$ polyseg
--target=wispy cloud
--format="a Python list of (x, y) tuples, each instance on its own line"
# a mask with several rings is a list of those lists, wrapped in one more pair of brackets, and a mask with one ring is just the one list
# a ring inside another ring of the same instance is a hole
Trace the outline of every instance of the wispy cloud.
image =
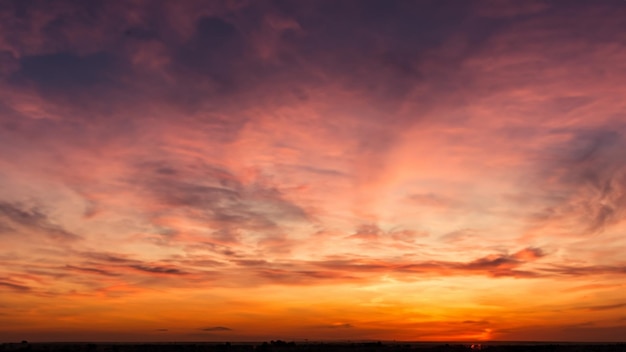
[(30, 231), (47, 236), (54, 240), (77, 240), (81, 238), (80, 236), (70, 232), (55, 224), (49, 219), (47, 215), (36, 208), (25, 208), (21, 205), (4, 202), (0, 202), (0, 215), (3, 219), (14, 226), (4, 225), (9, 230), (13, 230), (16, 225)]
[(618, 309), (625, 307), (626, 307), (626, 303), (619, 303), (615, 304), (610, 304), (604, 305), (590, 306), (585, 309), (587, 309), (593, 311), (609, 310)]
[(219, 326), (214, 326), (216, 327), (211, 327), (199, 329), (203, 331), (216, 332), (223, 332), (232, 331), (233, 329), (227, 327)]
[(187, 273), (179, 269), (173, 267), (159, 266), (134, 265), (129, 266), (129, 267), (140, 271), (145, 272), (156, 274), (177, 275), (186, 275)]
[(31, 288), (27, 286), (20, 284), (8, 281), (2, 280), (0, 280), (0, 286), (13, 290), (21, 292), (26, 292), (31, 290)]

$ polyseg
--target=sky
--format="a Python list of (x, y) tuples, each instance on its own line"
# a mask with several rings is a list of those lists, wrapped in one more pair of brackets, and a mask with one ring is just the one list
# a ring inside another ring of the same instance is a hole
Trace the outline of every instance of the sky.
[(268, 340), (553, 341), (624, 341), (626, 322), (626, 2), (622, 0), (322, 0), (300, 1), (4, 0), (0, 2), (0, 341), (264, 341)]

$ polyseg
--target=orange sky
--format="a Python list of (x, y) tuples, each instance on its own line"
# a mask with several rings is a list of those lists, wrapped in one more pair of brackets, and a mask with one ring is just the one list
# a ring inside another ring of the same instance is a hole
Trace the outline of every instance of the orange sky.
[(33, 1), (0, 1), (0, 341), (173, 341), (358, 340), (473, 341), (478, 340), (623, 341), (626, 334), (626, 83), (626, 2), (621, 0), (331, 1)]

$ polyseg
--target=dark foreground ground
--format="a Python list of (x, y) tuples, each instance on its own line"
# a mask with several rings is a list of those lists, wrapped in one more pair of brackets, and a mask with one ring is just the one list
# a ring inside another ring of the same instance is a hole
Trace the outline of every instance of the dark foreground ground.
[(447, 343), (390, 343), (374, 342), (352, 343), (299, 343), (279, 341), (258, 343), (97, 343), (8, 343), (0, 344), (0, 352), (11, 351), (74, 352), (219, 352), (380, 352), (523, 352), (626, 352), (626, 343), (591, 343), (587, 344), (561, 343), (508, 343), (504, 342), (476, 344)]

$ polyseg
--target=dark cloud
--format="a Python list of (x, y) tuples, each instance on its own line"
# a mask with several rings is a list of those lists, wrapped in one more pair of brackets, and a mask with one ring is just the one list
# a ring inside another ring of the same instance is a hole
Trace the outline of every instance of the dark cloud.
[[(119, 85), (109, 87), (148, 101), (152, 98), (189, 111), (198, 111), (210, 106), (210, 111), (220, 110), (217, 103), (264, 104), (267, 87), (284, 102), (299, 100), (292, 93), (314, 87), (330, 78), (352, 92), (368, 97), (362, 104), (377, 111), (373, 119), (383, 114), (390, 123), (408, 123), (400, 114), (388, 114), (419, 85), (428, 84), (438, 93), (447, 92), (448, 99), (457, 99), (449, 92), (460, 90), (464, 85), (454, 73), (472, 50), (478, 50), (487, 38), (497, 34), (511, 22), (526, 20), (507, 15), (508, 19), (474, 18), (476, 3), (446, 0), (413, 2), (397, 1), (346, 1), (339, 4), (334, 1), (316, 1), (309, 4), (289, 4), (280, 1), (231, 3), (192, 1), (173, 4), (156, 2), (139, 2), (131, 4), (101, 3), (94, 9), (92, 4), (60, 1), (68, 6), (30, 5), (23, 11), (17, 2), (8, 2), (2, 10), (13, 15), (20, 12), (23, 21), (37, 23), (33, 28), (5, 28), (6, 41), (13, 44), (16, 51), (27, 51), (18, 39), (33, 38), (29, 42), (44, 42), (48, 45), (23, 53), (19, 76), (62, 90), (114, 81)], [(515, 13), (530, 14), (544, 9), (541, 0), (522, 5), (496, 0), (496, 4), (482, 4), (478, 13), (507, 14)], [(459, 34), (463, 33), (461, 41), (468, 42), (460, 49), (435, 58), (449, 64), (445, 70), (427, 65), (446, 42)], [(220, 119), (216, 113), (210, 120), (233, 132), (246, 123), (247, 117), (232, 114), (226, 119)], [(164, 63), (148, 76), (145, 65), (136, 62), (138, 57), (159, 61)], [(432, 106), (435, 94), (417, 97), (425, 107)], [(159, 46), (163, 50), (149, 51), (147, 44)], [(267, 48), (271, 53), (261, 55), (258, 47)], [(186, 19), (185, 27), (178, 23), (179, 15)], [(256, 97), (253, 101), (230, 96)], [(133, 98), (122, 105), (138, 104)], [(138, 81), (161, 84), (136, 85)], [(286, 77), (293, 77), (288, 84), (284, 83)], [(81, 28), (85, 34), (77, 35)]]
[(205, 164), (176, 167), (161, 163), (140, 165), (137, 175), (131, 182), (142, 186), (148, 194), (154, 197), (164, 205), (187, 209), (191, 216), (206, 223), (212, 231), (211, 237), (218, 243), (225, 244), (238, 242), (239, 230), (248, 229), (259, 231), (275, 231), (279, 229), (279, 223), (286, 221), (308, 221), (308, 215), (301, 207), (287, 200), (279, 189), (260, 183), (244, 184), (233, 174), (226, 170)]
[(195, 32), (192, 37), (181, 49), (176, 63), (181, 70), (190, 70), (195, 74), (210, 80), (215, 84), (215, 93), (221, 93), (233, 92), (236, 88), (236, 77), (235, 72), (236, 64), (244, 60), (246, 43), (243, 36), (235, 26), (224, 19), (216, 17), (201, 17), (196, 21)]
[[(78, 121), (71, 134), (91, 136), (105, 130), (120, 133), (114, 126), (124, 124), (122, 128), (140, 135), (142, 122), (165, 118), (152, 113), (155, 103), (164, 110), (182, 111), (176, 123), (192, 122), (195, 129), (204, 133), (207, 139), (226, 143), (234, 141), (240, 132), (254, 117), (247, 110), (301, 103), (303, 96), (313, 100), (320, 87), (331, 86), (359, 100), (358, 106), (337, 104), (330, 112), (348, 112), (370, 121), (385, 121), (386, 125), (403, 128), (422, 120), (425, 113), (443, 99), (451, 106), (460, 104), (457, 92), (466, 88), (467, 84), (455, 74), (469, 54), (467, 49), (454, 50), (440, 57), (441, 46), (460, 32), (467, 34), (465, 48), (477, 48), (500, 28), (490, 19), (470, 19), (472, 4), (447, 1), (399, 2), (320, 1), (298, 6), (275, 1), (263, 2), (184, 2), (173, 4), (154, 2), (139, 2), (131, 4), (101, 3), (95, 12), (89, 4), (59, 2), (67, 6), (27, 6), (28, 10), (16, 10), (20, 5), (9, 3), (4, 10), (23, 13), (25, 22), (47, 21), (39, 25), (46, 31), (29, 30), (16, 38), (33, 38), (29, 42), (47, 42), (49, 47), (36, 47), (20, 55), (21, 66), (13, 73), (12, 87), (23, 91), (25, 82), (33, 83), (46, 94), (47, 113)], [(357, 148), (368, 154), (365, 161), (382, 165), (385, 161), (375, 156), (391, 148), (397, 142), (392, 128), (371, 130), (361, 123), (350, 135), (358, 140)], [(272, 224), (257, 216), (219, 212), (215, 217), (224, 217), (226, 221), (259, 222), (258, 227)], [(419, 110), (409, 115), (398, 112), (407, 98), (413, 101)], [(200, 186), (199, 194), (220, 191), (195, 183), (184, 185), (190, 193)], [(6, 38), (17, 47), (16, 52), (26, 51), (15, 38)], [(311, 168), (307, 171), (333, 174), (333, 170)], [(100, 125), (90, 130), (85, 127), (96, 122)]]
[(326, 268), (336, 270), (341, 270), (358, 272), (369, 271), (383, 271), (392, 268), (392, 264), (384, 261), (375, 261), (369, 262), (361, 260), (341, 259), (337, 259), (333, 260), (317, 261), (312, 263), (312, 264)]
[(533, 278), (544, 276), (540, 271), (528, 270), (522, 270), (516, 269), (524, 264), (524, 262), (518, 261), (508, 256), (500, 255), (486, 257), (477, 259), (466, 263), (458, 262), (428, 261), (428, 262), (404, 264), (396, 270), (400, 272), (409, 273), (419, 275), (441, 275), (445, 276), (468, 275), (481, 275), (493, 277)]
[[(285, 260), (277, 261), (261, 260), (246, 256), (226, 262), (209, 261), (211, 267), (217, 265), (221, 268), (216, 272), (190, 269), (193, 267), (204, 266), (201, 260), (190, 258), (169, 258), (157, 263), (111, 256), (105, 253), (89, 253), (84, 256), (93, 261), (78, 265), (67, 265), (61, 269), (97, 275), (115, 277), (129, 282), (142, 278), (157, 286), (166, 277), (172, 280), (184, 280), (181, 285), (204, 285), (208, 280), (218, 285), (234, 285), (246, 287), (268, 284), (293, 285), (303, 286), (337, 282), (368, 282), (385, 274), (400, 280), (413, 280), (418, 277), (443, 276), (447, 277), (472, 275), (498, 278), (502, 277), (519, 278), (556, 278), (564, 276), (626, 275), (626, 267), (575, 267), (548, 265), (536, 265), (535, 261), (546, 255), (542, 250), (530, 247), (510, 254), (495, 254), (468, 261), (412, 261), (396, 259), (369, 258), (365, 257), (310, 261)], [(619, 309), (623, 307), (623, 303), (583, 307), (589, 310), (600, 310)], [(43, 275), (57, 277), (69, 277), (65, 275), (58, 275), (58, 268), (49, 268), (44, 272), (28, 271), (34, 275)], [(6, 280), (3, 286), (16, 290), (27, 290), (26, 286)], [(98, 286), (95, 282), (81, 280), (79, 284), (91, 287)], [(531, 262), (533, 265), (525, 269)], [(150, 282), (154, 279), (160, 282)], [(473, 322), (478, 325), (482, 322)]]
[(542, 250), (538, 248), (526, 248), (511, 255), (505, 254), (497, 255), (493, 255), (477, 259), (468, 263), (452, 265), (452, 267), (459, 269), (471, 271), (485, 271), (494, 276), (502, 276), (529, 277), (538, 276), (538, 274), (533, 272), (516, 270), (516, 268), (527, 262), (531, 262), (545, 256)]
[[(24, 11), (16, 2), (5, 2), (0, 12), (9, 17), (21, 12), (23, 19), (4, 22), (0, 27), (5, 47), (0, 52), (15, 53), (19, 59), (12, 59), (3, 68), (11, 66), (7, 81), (10, 88), (32, 96), (31, 86), (44, 98), (48, 110), (81, 123), (90, 124), (97, 118), (105, 118), (100, 123), (107, 124), (122, 123), (129, 112), (138, 108), (144, 112), (155, 100), (171, 108), (188, 112), (206, 111), (203, 121), (207, 131), (212, 131), (213, 138), (230, 139), (246, 121), (246, 116), (231, 114), (226, 118), (218, 112), (228, 108), (229, 101), (239, 85), (237, 77), (249, 77), (252, 72), (244, 70), (248, 65), (234, 65), (245, 61), (240, 48), (246, 45), (242, 34), (223, 17), (222, 5), (216, 3), (211, 6), (194, 1), (172, 5), (141, 2), (130, 4), (101, 3), (96, 8), (91, 4), (60, 0), (56, 5), (40, 3), (26, 6)], [(194, 33), (188, 37), (179, 32), (176, 14), (185, 14), (186, 20), (197, 22)], [(135, 119), (143, 119), (140, 114), (135, 114)], [(214, 11), (217, 15), (205, 15)]]
[[(327, 81), (329, 77), (357, 95), (372, 97), (362, 101), (371, 109), (376, 109), (375, 117), (385, 114), (390, 122), (407, 123), (397, 114), (389, 115), (408, 94), (425, 81), (441, 86), (442, 90), (454, 89), (454, 80), (430, 72), (424, 73), (423, 62), (430, 59), (426, 53), (435, 50), (459, 28), (476, 25), (467, 22), (469, 4), (447, 1), (415, 3), (405, 2), (370, 2), (350, 1), (339, 4), (331, 0), (296, 6), (272, 2), (244, 3), (235, 10), (226, 2), (203, 6), (201, 1), (177, 4), (139, 3), (128, 5), (138, 16), (128, 16), (126, 7), (102, 2), (95, 13), (89, 4), (70, 3), (72, 11), (62, 11), (63, 6), (30, 6), (24, 11), (17, 11), (18, 4), (8, 5), (6, 11), (23, 12), (26, 21), (39, 22), (39, 11), (48, 8), (43, 39), (51, 46), (22, 55), (20, 68), (13, 80), (28, 80), (56, 95), (81, 92), (83, 101), (63, 100), (64, 105), (90, 105), (85, 100), (99, 100), (103, 94), (111, 104), (97, 110), (106, 115), (156, 100), (187, 111), (204, 111), (208, 129), (220, 131), (213, 136), (229, 140), (247, 121), (249, 117), (230, 113), (226, 119), (219, 113), (234, 104), (266, 104), (267, 87), (271, 87), (272, 101), (279, 95), (281, 104), (300, 100), (293, 92), (301, 92)], [(137, 62), (137, 57), (164, 63), (153, 73)], [(182, 34), (176, 26), (181, 14), (192, 24), (190, 33)], [(20, 38), (28, 37), (39, 43), (41, 33), (22, 32)], [(258, 54), (259, 47), (270, 47), (271, 61)], [(361, 140), (365, 144), (374, 137), (391, 143), (391, 136), (373, 135)], [(76, 34), (81, 29), (97, 40), (87, 38)], [(77, 50), (82, 46), (93, 47), (86, 53)], [(97, 30), (86, 31), (94, 23)], [(424, 96), (423, 104), (433, 101)], [(152, 51), (158, 45), (162, 50)]]
[[(81, 238), (79, 235), (69, 232), (62, 227), (56, 224), (44, 213), (39, 209), (35, 207), (31, 207), (29, 208), (17, 203), (1, 202), (0, 200), (0, 218), (4, 218), (4, 222), (6, 222), (26, 228), (32, 231), (40, 233), (56, 240), (73, 241)], [(5, 229), (10, 226), (4, 225)]]
[(509, 256), (503, 255), (495, 255), (482, 258), (480, 258), (466, 264), (462, 264), (460, 267), (470, 270), (490, 270), (507, 269), (519, 265), (519, 262), (515, 259)]
[(333, 177), (346, 177), (347, 175), (346, 173), (336, 170), (317, 167), (312, 166), (308, 165), (293, 165), (283, 164), (285, 165), (278, 165), (289, 170), (298, 170), (311, 173)]
[(558, 188), (549, 184), (547, 190), (555, 201), (539, 213), (535, 215), (535, 219), (541, 221), (559, 220), (565, 214), (572, 214), (583, 222), (584, 233), (593, 233), (600, 232), (620, 221), (626, 209), (626, 159), (622, 152), (626, 146), (624, 135), (625, 128), (621, 125), (615, 125), (610, 128), (587, 131), (560, 131), (556, 133), (568, 133), (571, 137), (567, 144), (555, 147), (553, 152), (555, 156), (546, 167), (541, 175), (542, 179), (559, 178)]
[(593, 311), (610, 310), (614, 309), (618, 309), (626, 307), (626, 303), (619, 303), (615, 304), (599, 305), (586, 307), (585, 309)]
[(81, 252), (80, 255), (89, 259), (90, 259), (107, 263), (118, 264), (130, 264), (138, 262), (132, 259), (127, 258), (123, 256), (109, 253), (101, 252)]
[(347, 236), (347, 238), (363, 240), (364, 241), (375, 241), (384, 238), (388, 238), (397, 241), (408, 243), (413, 243), (418, 238), (428, 236), (429, 233), (399, 228), (395, 228), (387, 231), (383, 230), (376, 224), (360, 224), (357, 228), (354, 234)]
[(489, 325), (490, 323), (489, 321), (485, 320), (466, 320), (461, 322), (463, 323), (461, 324), (479, 325)]
[[(230, 259), (236, 258), (241, 259), (246, 257), (234, 250), (231, 246), (217, 243), (209, 242), (203, 242), (199, 244), (192, 244), (191, 247), (194, 248), (200, 248), (203, 250), (207, 250), (219, 256), (224, 256)], [(257, 259), (252, 259), (255, 260)]]
[(541, 269), (547, 273), (559, 275), (570, 276), (578, 276), (603, 275), (607, 274), (612, 275), (621, 275), (626, 274), (626, 266), (617, 266), (599, 265), (577, 266), (556, 265), (552, 265), (548, 267)]
[[(307, 261), (289, 260), (273, 261), (257, 259), (248, 255), (242, 255), (225, 262), (209, 260), (208, 266), (212, 267), (219, 266), (219, 272), (195, 270), (189, 268), (206, 266), (206, 259), (186, 258), (168, 258), (159, 263), (145, 262), (128, 258), (112, 256), (105, 253), (88, 253), (83, 255), (93, 261), (82, 265), (67, 265), (62, 269), (85, 273), (115, 277), (125, 280), (136, 278), (138, 274), (175, 278), (194, 278), (185, 285), (203, 284), (208, 281), (229, 285), (254, 286), (266, 284), (296, 285), (300, 286), (315, 285), (326, 282), (367, 282), (381, 274), (387, 274), (401, 280), (419, 277), (440, 276), (465, 276), (472, 275), (494, 277), (528, 278), (526, 279), (571, 276), (582, 277), (600, 275), (626, 275), (625, 267), (592, 266), (576, 267), (545, 264), (537, 266), (535, 262), (545, 256), (544, 250), (532, 247), (508, 254), (495, 254), (468, 261), (412, 261), (393, 259), (355, 257)], [(586, 307), (590, 310), (619, 309), (622, 304)], [(524, 268), (532, 262), (532, 267)]]
[(141, 265), (130, 265), (129, 267), (137, 270), (145, 272), (158, 274), (175, 275), (187, 275), (188, 273), (177, 268), (152, 265), (154, 266), (146, 265)]
[(341, 323), (339, 324), (334, 324), (318, 326), (319, 328), (336, 329), (350, 329), (355, 327), (352, 324), (348, 323)]
[(335, 279), (338, 279), (342, 281), (350, 281), (356, 277), (347, 276), (342, 273), (334, 271), (320, 272), (322, 271), (303, 271), (292, 268), (288, 269), (268, 268), (257, 269), (254, 274), (264, 282), (275, 283), (286, 285), (315, 285), (320, 281), (327, 280), (331, 281)]
[(191, 260), (181, 260), (181, 262), (185, 265), (189, 265), (199, 267), (222, 267), (226, 265), (226, 263), (218, 260), (210, 259), (193, 259)]
[(520, 257), (517, 255), (521, 251), (511, 255), (499, 254), (481, 258), (468, 262), (458, 262), (430, 261), (411, 263), (376, 262), (362, 265), (357, 264), (339, 263), (335, 262), (331, 264), (331, 267), (344, 267), (349, 268), (355, 271), (361, 270), (370, 271), (395, 271), (407, 273), (430, 275), (428, 274), (447, 275), (465, 275), (473, 273), (480, 275), (484, 275), (496, 277), (537, 277), (542, 275), (541, 272), (519, 270), (517, 268), (528, 262), (537, 259), (537, 257)]
[(157, 264), (110, 254), (102, 252), (83, 252), (79, 255), (96, 262), (94, 265), (99, 267), (95, 268), (91, 267), (66, 266), (67, 269), (81, 271), (110, 276), (121, 276), (127, 274), (125, 268), (142, 273), (167, 275), (176, 276), (184, 276), (191, 273), (173, 265), (169, 265)]
[(541, 248), (533, 247), (528, 247), (524, 249), (517, 252), (512, 255), (512, 257), (518, 260), (525, 261), (530, 261), (538, 259), (542, 257), (546, 256), (546, 254)]
[(227, 327), (219, 326), (214, 326), (216, 327), (201, 328), (200, 330), (204, 331), (217, 332), (221, 332), (232, 331), (233, 329)]
[[(237, 202), (240, 198), (239, 193), (230, 189), (225, 188), (208, 186), (200, 184), (173, 181), (162, 183), (162, 193), (168, 197), (164, 200), (170, 204), (176, 206), (181, 206), (202, 207), (225, 202)], [(227, 217), (226, 214), (221, 216)], [(161, 190), (156, 190), (157, 192)]]
[(522, 2), (518, 2), (513, 0), (484, 0), (486, 1), (475, 2), (476, 6), (475, 9), (478, 15), (487, 17), (498, 18), (508, 18), (512, 17), (537, 14), (547, 10), (552, 6), (551, 2), (543, 0), (530, 0)]
[(412, 276), (418, 276), (441, 275), (446, 276), (469, 275), (480, 275), (497, 277), (533, 278), (537, 277), (554, 276), (556, 272), (542, 269), (522, 270), (521, 267), (544, 256), (543, 252), (536, 248), (528, 248), (509, 255), (503, 254), (493, 255), (466, 262), (440, 261), (409, 262), (372, 258), (357, 258), (311, 261), (293, 261), (271, 262), (263, 260), (234, 260), (236, 264), (243, 267), (247, 270), (254, 269), (251, 273), (258, 278), (276, 283), (295, 285), (303, 285), (314, 284), (320, 281), (336, 280), (345, 281), (367, 281), (372, 273), (395, 273)]
[(9, 289), (20, 292), (27, 292), (31, 291), (31, 288), (25, 285), (15, 283), (3, 280), (0, 280), (0, 287), (8, 288)]
[(33, 82), (48, 94), (54, 93), (60, 87), (76, 92), (78, 89), (83, 90), (103, 85), (110, 84), (112, 78), (115, 76), (112, 71), (114, 66), (113, 58), (105, 53), (99, 53), (82, 56), (67, 52), (44, 55), (23, 57), (20, 61), (20, 70), (13, 74), (12, 80), (27, 80)]
[(119, 276), (120, 274), (96, 268), (84, 267), (80, 267), (72, 265), (66, 265), (65, 268), (69, 270), (81, 272), (85, 273), (89, 273), (107, 276)]
[(134, 39), (143, 41), (147, 41), (160, 39), (159, 33), (154, 28), (139, 26), (141, 25), (129, 26), (123, 33), (127, 39)]

